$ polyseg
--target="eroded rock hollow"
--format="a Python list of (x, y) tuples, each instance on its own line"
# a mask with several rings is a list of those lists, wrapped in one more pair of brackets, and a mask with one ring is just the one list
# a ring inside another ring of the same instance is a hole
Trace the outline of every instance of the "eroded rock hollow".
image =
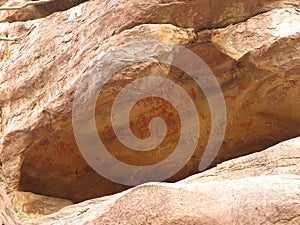
[[(83, 158), (77, 146), (72, 127), (72, 106), (75, 92), (81, 79), (86, 75), (90, 68), (97, 65), (99, 57), (123, 44), (138, 41), (151, 40), (175, 43), (194, 52), (208, 65), (221, 86), (225, 101), (227, 123), (225, 136), (221, 149), (210, 167), (227, 160), (262, 150), (281, 141), (300, 135), (300, 43), (300, 20), (299, 1), (288, 1), (272, 0), (259, 1), (239, 0), (205, 1), (201, 0), (185, 1), (164, 1), (160, 0), (144, 1), (137, 0), (103, 1), (55, 1), (51, 4), (67, 4), (63, 7), (49, 6), (48, 11), (43, 4), (30, 9), (39, 17), (23, 16), (14, 11), (0, 15), (0, 155), (7, 192), (17, 190), (66, 199), (76, 202), (122, 191), (130, 187), (106, 179), (93, 170)], [(133, 133), (140, 139), (150, 137), (149, 122), (155, 115), (163, 118), (168, 126), (167, 138), (160, 147), (148, 152), (137, 152), (124, 146), (116, 137), (110, 119), (111, 108), (118, 93), (133, 80), (153, 74), (173, 80), (190, 96), (196, 107), (201, 125), (199, 140), (193, 155), (183, 168), (167, 181), (177, 181), (198, 172), (198, 167), (211, 133), (211, 114), (208, 102), (203, 92), (187, 74), (176, 68), (164, 64), (152, 62), (140, 62), (121, 70), (107, 82), (99, 96), (95, 110), (96, 124), (99, 136), (111, 154), (119, 160), (132, 165), (147, 165), (156, 163), (168, 157), (176, 147), (181, 128), (179, 115), (169, 103), (156, 98), (148, 98), (140, 101), (132, 110), (129, 120)], [(154, 103), (149, 106), (149, 101)]]

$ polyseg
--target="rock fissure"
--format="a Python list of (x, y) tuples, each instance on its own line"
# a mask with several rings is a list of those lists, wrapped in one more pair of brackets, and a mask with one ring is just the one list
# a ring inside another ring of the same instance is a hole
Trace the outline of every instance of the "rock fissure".
[[(0, 16), (0, 24), (7, 22), (11, 23), (20, 22), (24, 22), (37, 19), (44, 18), (54, 13), (64, 11), (76, 6), (89, 0), (40, 0), (36, 1), (26, 0), (22, 0), (18, 5), (14, 5), (0, 6), (0, 13), (3, 12), (8, 11), (7, 16)], [(9, 4), (11, 1), (5, 1)]]

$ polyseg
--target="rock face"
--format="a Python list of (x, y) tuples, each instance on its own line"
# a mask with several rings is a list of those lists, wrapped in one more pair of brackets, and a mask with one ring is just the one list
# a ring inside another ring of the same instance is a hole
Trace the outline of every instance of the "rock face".
[(1, 8), (0, 17), (0, 22), (7, 22), (26, 21), (45, 17), (55, 12), (62, 11), (66, 10), (75, 6), (88, 0), (40, 0), (36, 1), (28, 0), (3, 0), (0, 4), (0, 10)]
[(17, 217), (15, 213), (8, 197), (2, 187), (0, 185), (0, 224), (3, 225), (16, 225), (20, 224), (20, 222)]
[[(219, 82), (224, 94), (227, 110), (227, 130), (221, 150), (211, 166), (228, 159), (258, 151), (286, 139), (300, 135), (300, 97), (299, 54), (300, 22), (299, 1), (247, 1), (243, 0), (209, 1), (198, 0), (192, 1), (164, 1), (158, 0), (148, 1), (103, 1), (97, 0), (87, 2), (63, 12), (59, 12), (42, 19), (0, 24), (1, 34), (5, 37), (0, 40), (0, 149), (3, 170), (8, 192), (17, 189), (45, 195), (68, 199), (76, 202), (121, 191), (129, 187), (108, 180), (96, 173), (83, 159), (77, 147), (72, 128), (72, 107), (74, 94), (82, 77), (86, 76), (90, 68), (97, 66), (99, 56), (125, 43), (143, 40), (154, 40), (176, 43), (191, 50), (201, 57), (213, 72)], [(183, 72), (169, 66), (156, 63), (144, 62), (121, 70), (107, 83), (99, 97), (95, 111), (97, 128), (102, 141), (113, 156), (126, 163), (136, 165), (146, 165), (155, 163), (164, 159), (174, 150), (180, 134), (180, 123), (177, 112), (165, 102), (157, 101), (152, 112), (147, 99), (133, 109), (133, 115), (129, 119), (134, 134), (140, 139), (150, 136), (148, 125), (151, 118), (158, 115), (165, 119), (169, 129), (165, 141), (161, 147), (148, 152), (137, 152), (127, 148), (116, 138), (110, 120), (110, 110), (116, 96), (124, 86), (137, 78), (155, 74), (174, 80), (179, 85), (190, 95), (197, 108), (201, 126), (199, 142), (194, 154), (182, 169), (168, 181), (176, 181), (198, 172), (198, 166), (211, 132), (210, 111), (207, 99), (197, 85)], [(277, 189), (282, 178), (270, 178)], [(265, 189), (263, 182), (255, 178), (253, 182)], [(237, 185), (241, 188), (250, 180), (240, 180)], [(14, 13), (14, 21), (25, 20)]]
[(15, 191), (10, 193), (9, 192), (9, 197), (13, 206), (13, 207), (21, 221), (25, 221), (25, 220), (37, 218), (43, 216), (56, 212), (65, 207), (73, 204), (71, 201), (67, 200), (49, 197), (45, 196), (37, 195), (32, 193), (26, 192)]
[(4, 189), (6, 188), (6, 184), (3, 172), (1, 165), (0, 168), (0, 187)]
[(142, 224), (216, 224), (300, 224), (300, 216), (300, 141), (300, 137), (277, 145), (264, 151), (225, 162), (210, 170), (196, 175), (174, 184), (151, 183), (136, 187), (116, 195), (87, 201), (73, 206), (67, 207), (54, 214), (37, 219), (25, 222), (26, 225), (45, 224), (55, 224), (59, 225), (66, 224), (131, 224), (135, 225)]
[(300, 159), (300, 139), (299, 137), (281, 143), (267, 149), (261, 152), (256, 153), (221, 163), (216, 167), (204, 172), (190, 177), (177, 183), (192, 183), (214, 181), (219, 180), (234, 179), (238, 179), (248, 177), (264, 176), (281, 175), (300, 175), (299, 161)]

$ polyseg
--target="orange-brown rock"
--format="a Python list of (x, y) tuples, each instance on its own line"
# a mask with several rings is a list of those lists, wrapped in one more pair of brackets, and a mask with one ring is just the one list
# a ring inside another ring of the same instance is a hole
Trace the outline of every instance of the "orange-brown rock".
[[(100, 176), (82, 158), (73, 135), (71, 113), (74, 94), (79, 82), (89, 68), (96, 65), (98, 56), (125, 43), (146, 39), (171, 42), (187, 47), (201, 57), (212, 70), (219, 82), (224, 94), (228, 114), (226, 135), (221, 149), (213, 164), (232, 158), (258, 151), (286, 139), (300, 135), (300, 118), (299, 59), (300, 15), (298, 1), (169, 1), (139, 1), (89, 1), (63, 12), (59, 12), (42, 19), (0, 24), (1, 33), (6, 37), (22, 37), (11, 41), (0, 41), (0, 151), (4, 174), (9, 191), (15, 189), (79, 201), (124, 190), (127, 186), (114, 183)], [(174, 181), (198, 172), (198, 165), (210, 135), (211, 123), (210, 112), (207, 101), (195, 83), (179, 70), (155, 63), (144, 62), (124, 69), (111, 79), (99, 97), (96, 109), (96, 121), (99, 134), (111, 153), (120, 160), (135, 165), (144, 165), (154, 163), (165, 158), (174, 150), (180, 130), (178, 115), (166, 102), (156, 102), (154, 115), (160, 114), (159, 107), (171, 108), (166, 114), (160, 113), (170, 127), (167, 139), (162, 148), (146, 153), (137, 153), (122, 146), (113, 133), (110, 122), (110, 110), (117, 93), (127, 84), (137, 78), (147, 76), (154, 73), (174, 80), (189, 94), (197, 107), (201, 126), (200, 137), (195, 153), (188, 163), (169, 180)], [(152, 116), (145, 100), (133, 109), (131, 119), (133, 132), (141, 138), (149, 136), (148, 123)], [(142, 114), (146, 114), (144, 122), (139, 120)]]
[(134, 225), (145, 224), (173, 224), (184, 225), (201, 224), (205, 225), (216, 224), (230, 224), (234, 225), (245, 224), (285, 224), (294, 225), (300, 223), (300, 170), (299, 166), (300, 160), (300, 137), (281, 143), (264, 151), (225, 162), (210, 170), (193, 176), (174, 184), (158, 183), (151, 183), (139, 186), (115, 195), (91, 200), (65, 208), (54, 214), (25, 222), (26, 225), (42, 224), (46, 225), (55, 224), (59, 225), (76, 224), (97, 224), (101, 225), (122, 224), (130, 224)]

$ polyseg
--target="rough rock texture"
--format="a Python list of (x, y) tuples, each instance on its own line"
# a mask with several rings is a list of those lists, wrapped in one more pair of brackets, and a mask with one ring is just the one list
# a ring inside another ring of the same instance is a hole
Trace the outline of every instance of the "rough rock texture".
[(9, 192), (9, 197), (14, 208), (17, 213), (18, 216), (22, 221), (39, 217), (47, 215), (56, 212), (65, 207), (73, 204), (71, 201), (62, 199), (55, 198), (44, 196), (33, 194), (34, 193), (24, 192), (15, 191), (10, 193)]
[(40, 0), (36, 1), (26, 0), (2, 0), (0, 4), (0, 22), (9, 22), (24, 21), (31, 20), (39, 18), (43, 18), (55, 12), (66, 10), (75, 6), (88, 0)]
[[(229, 180), (221, 182), (215, 181), (205, 183), (172, 185), (154, 184), (144, 185), (125, 194), (117, 199), (109, 200), (103, 203), (97, 202), (96, 200), (77, 206), (77, 208), (67, 208), (50, 217), (40, 219), (35, 221), (27, 222), (24, 224), (100, 224), (130, 224), (134, 225), (145, 224), (178, 224), (182, 225), (187, 224), (276, 224), (296, 224), (300, 222), (299, 215), (299, 208), (300, 204), (299, 197), (300, 182), (299, 177), (289, 177), (285, 178), (278, 176), (247, 178), (235, 180)], [(81, 216), (75, 217), (74, 211)]]
[(130, 224), (134, 225), (145, 224), (228, 224), (300, 224), (300, 137), (277, 145), (264, 151), (222, 163), (218, 167), (193, 176), (176, 184), (151, 183), (137, 187), (116, 195), (87, 201), (73, 206), (67, 207), (54, 214), (25, 222), (26, 225), (43, 224), (102, 224)]
[(6, 184), (3, 172), (1, 165), (0, 168), (0, 187), (4, 189), (6, 188)]
[(4, 189), (0, 186), (0, 224), (3, 225), (16, 225), (20, 224), (20, 222), (15, 213), (12, 206), (10, 201)]
[[(300, 135), (299, 69), (300, 63), (299, 56), (300, 20), (299, 1), (251, 1), (247, 0), (205, 1), (201, 0), (189, 1), (103, 1), (97, 0), (86, 2), (66, 11), (53, 14), (43, 19), (20, 22), (0, 24), (0, 34), (15, 41), (0, 40), (0, 152), (4, 175), (9, 191), (17, 188), (35, 193), (79, 201), (124, 190), (128, 187), (114, 183), (103, 178), (90, 168), (79, 152), (73, 135), (71, 113), (73, 96), (79, 81), (89, 67), (94, 65), (98, 55), (124, 43), (145, 39), (167, 41), (179, 44), (192, 50), (204, 60), (215, 74), (224, 92), (228, 114), (228, 121), (226, 135), (222, 148), (213, 165), (219, 162), (260, 150), (286, 139)], [(201, 126), (200, 139), (194, 155), (184, 168), (171, 178), (170, 181), (179, 180), (198, 171), (198, 166), (210, 134), (210, 111), (206, 100), (200, 89), (182, 72), (164, 65), (153, 63), (142, 63), (121, 71), (106, 86), (97, 103), (96, 112), (98, 132), (112, 155), (125, 162), (137, 165), (146, 165), (160, 161), (170, 154), (176, 144), (180, 129), (177, 113), (164, 102), (154, 103), (154, 115), (161, 115), (170, 127), (165, 144), (159, 149), (144, 153), (134, 152), (121, 145), (114, 135), (109, 119), (111, 106), (116, 95), (126, 84), (138, 77), (146, 76), (153, 73), (173, 79), (189, 93), (198, 110)], [(140, 138), (149, 136), (148, 122), (153, 115), (147, 105), (147, 99), (134, 109), (134, 116), (131, 120), (133, 132)], [(211, 28), (224, 27), (230, 24), (235, 24), (225, 28), (209, 30)], [(147, 114), (143, 122), (139, 120), (142, 114)], [(160, 106), (166, 109), (166, 113), (159, 111)]]
[(217, 180), (236, 179), (247, 177), (261, 176), (278, 175), (300, 175), (300, 137), (280, 143), (261, 152), (256, 153), (228, 161), (222, 163), (211, 169), (199, 174), (190, 177), (177, 183), (191, 183), (213, 181)]
[[(87, 14), (99, 12), (100, 19), (105, 18), (104, 24), (114, 29), (123, 30), (140, 24), (155, 23), (161, 24), (164, 23), (169, 23), (180, 27), (200, 29), (212, 27), (222, 27), (234, 23), (240, 22), (250, 17), (274, 8), (295, 7), (299, 7), (300, 4), (298, 0), (273, 0), (255, 1), (239, 0), (235, 1), (229, 0), (221, 1), (195, 0), (191, 1), (181, 0), (177, 1), (171, 0), (167, 1), (163, 0), (139, 1), (135, 0), (131, 1), (125, 0), (114, 1), (108, 0), (102, 1), (91, 1), (88, 5), (89, 8)], [(49, 15), (53, 12), (67, 9), (86, 0), (43, 0), (44, 4), (36, 6), (27, 6), (20, 11), (4, 12), (1, 17), (0, 21), (4, 22), (8, 21), (23, 21), (38, 18)], [(19, 6), (29, 2), (29, 0), (5, 0), (0, 3), (3, 6)], [(114, 19), (115, 14), (119, 16), (118, 19)]]

